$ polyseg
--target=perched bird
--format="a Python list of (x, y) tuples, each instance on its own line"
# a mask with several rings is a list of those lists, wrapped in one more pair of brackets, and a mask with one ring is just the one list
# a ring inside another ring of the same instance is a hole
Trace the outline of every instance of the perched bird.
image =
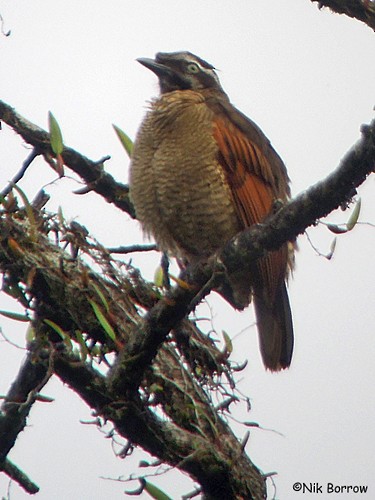
[[(275, 200), (287, 201), (290, 193), (288, 176), (283, 162), (259, 127), (231, 104), (219, 81), (214, 66), (189, 52), (157, 53), (155, 59), (141, 58), (137, 61), (156, 74), (159, 80), (160, 96), (153, 100), (136, 136), (130, 169), (130, 193), (136, 213), (145, 233), (154, 237), (160, 248), (173, 256), (192, 262), (214, 255), (228, 240), (247, 227), (265, 220), (272, 212)], [(227, 277), (231, 290), (225, 296), (236, 308), (243, 309), (253, 299), (257, 321), (262, 358), (266, 368), (275, 371), (288, 367), (291, 361), (293, 346), (293, 329), (291, 313), (285, 282), (288, 268), (288, 244), (280, 249), (269, 253), (254, 264), (250, 275), (241, 272)]]

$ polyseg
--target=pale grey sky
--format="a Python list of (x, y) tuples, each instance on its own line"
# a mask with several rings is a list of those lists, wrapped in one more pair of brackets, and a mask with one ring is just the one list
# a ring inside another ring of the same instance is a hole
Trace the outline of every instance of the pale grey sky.
[[(134, 61), (138, 57), (152, 57), (156, 51), (190, 50), (217, 66), (222, 84), (234, 104), (259, 124), (287, 164), (294, 195), (329, 173), (359, 136), (359, 127), (373, 118), (375, 78), (374, 36), (370, 29), (357, 21), (322, 10), (308, 0), (229, 1), (219, 0), (162, 1), (4, 0), (0, 2), (0, 12), (12, 36), (0, 38), (0, 97), (36, 124), (46, 128), (48, 110), (52, 111), (60, 123), (66, 144), (95, 160), (111, 154), (107, 169), (120, 181), (127, 182), (127, 159), (110, 125), (115, 122), (133, 138), (150, 98), (157, 93), (156, 77)], [(265, 373), (260, 359), (252, 309), (237, 314), (215, 296), (210, 297), (217, 331), (226, 330), (234, 339), (234, 361), (250, 360), (238, 387), (252, 400), (252, 411), (246, 416), (243, 406), (235, 410), (235, 416), (278, 432), (253, 429), (246, 452), (264, 472), (276, 471), (276, 498), (298, 500), (307, 496), (293, 492), (292, 485), (297, 481), (370, 486), (369, 499), (375, 496), (374, 429), (375, 406), (372, 388), (375, 372), (374, 226), (358, 225), (353, 231), (338, 238), (336, 252), (331, 262), (317, 255), (304, 237), (300, 237), (296, 271), (289, 287), (295, 326), (296, 346), (291, 369), (281, 374)], [(38, 500), (64, 499), (97, 500), (123, 498), (122, 489), (135, 487), (105, 480), (98, 476), (115, 477), (133, 472), (142, 453), (124, 461), (115, 458), (109, 442), (92, 426), (84, 426), (78, 421), (90, 419), (90, 410), (56, 380), (42, 391), (56, 398), (55, 403), (35, 405), (28, 424), (10, 457), (42, 487)], [(85, 224), (102, 243), (112, 246), (143, 240), (136, 224), (95, 195), (73, 196), (78, 184), (65, 178), (46, 188), (52, 196), (50, 211), (62, 204), (65, 215)], [(0, 163), (1, 187), (13, 176), (28, 152), (18, 137), (4, 125), (0, 135)], [(16, 373), (24, 353), (0, 341), (0, 394), (5, 392)], [(21, 185), (30, 197), (56, 176), (41, 161), (31, 167)], [(359, 189), (362, 200), (361, 222), (375, 222), (374, 177)], [(193, 489), (191, 481), (171, 474), (154, 480), (174, 498)], [(322, 227), (307, 230), (315, 246), (327, 253), (334, 236)], [(16, 343), (24, 343), (24, 329), (13, 322), (1, 319), (2, 331)], [(157, 260), (143, 255), (134, 259), (151, 279)], [(11, 485), (11, 500), (22, 500), (28, 497), (17, 485)], [(328, 220), (345, 223), (350, 212), (337, 211)], [(0, 309), (16, 310), (16, 305), (0, 294)], [(6, 495), (8, 480), (0, 475), (0, 495)], [(240, 438), (248, 429), (234, 425)], [(208, 306), (203, 306), (202, 313), (208, 314)], [(359, 497), (346, 494), (346, 499)]]

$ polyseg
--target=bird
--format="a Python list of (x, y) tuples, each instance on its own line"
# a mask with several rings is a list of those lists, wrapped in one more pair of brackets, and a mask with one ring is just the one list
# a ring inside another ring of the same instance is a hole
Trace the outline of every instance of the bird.
[[(135, 138), (130, 166), (129, 182), (130, 198), (134, 206), (136, 215), (146, 236), (153, 237), (161, 250), (188, 263), (198, 262), (217, 255), (226, 242), (245, 229), (265, 221), (272, 214), (276, 201), (284, 203), (290, 198), (290, 181), (284, 163), (260, 128), (233, 105), (221, 85), (214, 66), (189, 51), (158, 52), (154, 58), (138, 58), (138, 62), (157, 76), (161, 95), (152, 99)], [(294, 340), (292, 316), (286, 285), (291, 259), (287, 242), (278, 250), (269, 252), (251, 265), (251, 274), (240, 272), (228, 277), (229, 286), (223, 286), (223, 296), (237, 309), (242, 310), (253, 300), (258, 331), (261, 355), (266, 369), (279, 371), (290, 366)]]

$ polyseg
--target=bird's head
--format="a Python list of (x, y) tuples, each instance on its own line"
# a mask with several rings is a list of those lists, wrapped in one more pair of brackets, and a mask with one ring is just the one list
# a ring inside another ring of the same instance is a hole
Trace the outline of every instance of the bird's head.
[(159, 80), (160, 90), (162, 94), (177, 90), (189, 90), (214, 89), (223, 91), (213, 66), (197, 56), (189, 52), (185, 51), (179, 52), (166, 53), (160, 52), (156, 54), (155, 59), (147, 58), (139, 58), (137, 61), (155, 73)]

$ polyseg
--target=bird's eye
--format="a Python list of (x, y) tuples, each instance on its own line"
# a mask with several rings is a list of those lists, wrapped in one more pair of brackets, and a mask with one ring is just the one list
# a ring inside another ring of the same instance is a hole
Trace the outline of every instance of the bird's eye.
[(188, 73), (195, 74), (199, 72), (200, 70), (199, 66), (195, 63), (190, 63), (187, 65), (187, 69)]

